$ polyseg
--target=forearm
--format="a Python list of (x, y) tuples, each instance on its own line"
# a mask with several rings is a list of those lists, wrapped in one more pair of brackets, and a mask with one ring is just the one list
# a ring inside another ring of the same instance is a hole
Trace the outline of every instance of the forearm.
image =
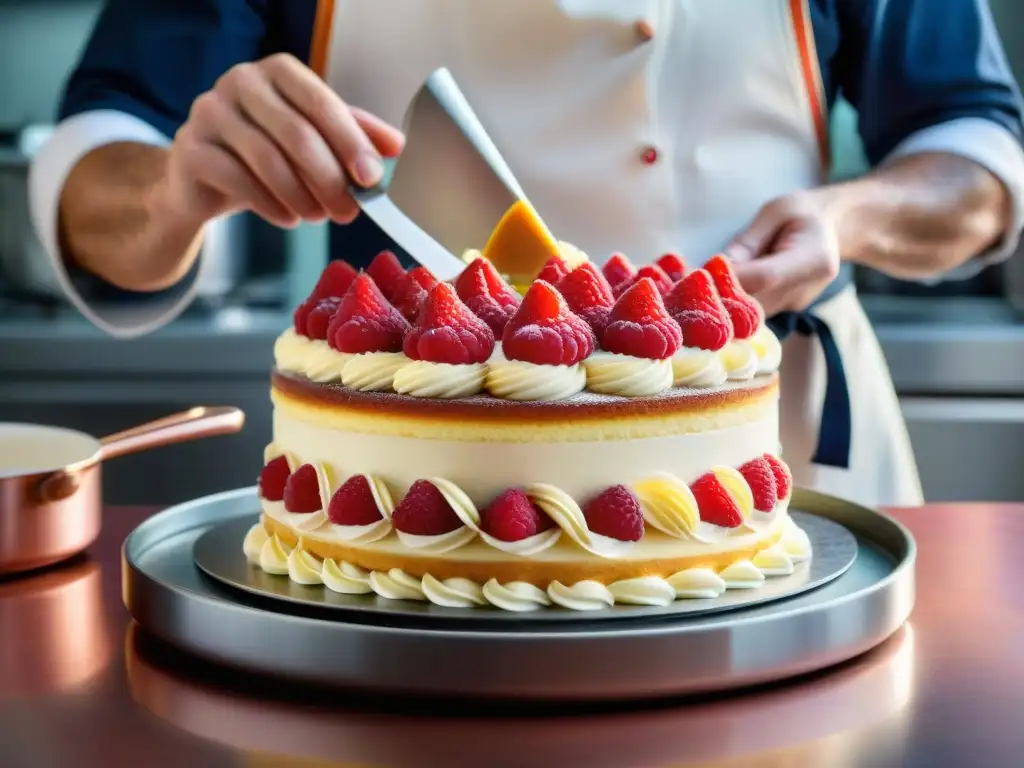
[(930, 153), (902, 158), (879, 168), (858, 179), (822, 188), (812, 193), (823, 197), (825, 210), (836, 225), (841, 256), (844, 260), (865, 265), (899, 278), (920, 279), (949, 271), (991, 248), (1005, 235), (1012, 222), (1012, 201), (1008, 190), (991, 172), (973, 161), (952, 154)]
[(198, 257), (203, 222), (185, 219), (165, 203), (168, 149), (136, 143), (119, 143), (103, 146), (85, 155), (69, 173), (61, 194), (59, 210), (60, 232), (63, 253), (68, 261), (118, 287), (129, 290), (148, 292), (169, 288), (185, 276)]

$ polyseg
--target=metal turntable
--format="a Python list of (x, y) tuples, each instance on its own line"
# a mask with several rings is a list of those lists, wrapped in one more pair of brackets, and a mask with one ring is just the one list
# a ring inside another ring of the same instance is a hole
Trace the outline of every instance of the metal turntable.
[(816, 547), (813, 560), (792, 576), (770, 581), (752, 601), (738, 606), (735, 591), (713, 601), (678, 601), (668, 608), (623, 607), (598, 613), (546, 610), (524, 615), (485, 610), (441, 608), (427, 604), (344, 596), (263, 576), (247, 569), (240, 540), (259, 512), (254, 488), (214, 495), (171, 508), (142, 523), (126, 540), (123, 551), (123, 596), (127, 608), (143, 629), (198, 656), (234, 668), (314, 684), (429, 695), (538, 699), (625, 699), (699, 693), (743, 687), (814, 671), (852, 658), (882, 642), (905, 622), (913, 606), (915, 545), (909, 533), (895, 521), (873, 510), (820, 494), (797, 490), (790, 506)]

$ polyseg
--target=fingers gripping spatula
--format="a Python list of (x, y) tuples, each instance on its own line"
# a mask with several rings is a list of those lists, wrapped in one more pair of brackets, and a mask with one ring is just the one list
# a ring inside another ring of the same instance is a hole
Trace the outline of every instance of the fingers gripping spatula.
[(351, 191), (359, 207), (410, 256), (444, 281), (456, 277), (466, 265), (458, 256), (468, 249), (482, 247), (506, 211), (517, 201), (526, 199), (522, 189), (447, 69), (434, 70), (415, 97), (405, 116), (406, 146), (399, 158), (385, 160), (385, 174), (379, 186)]

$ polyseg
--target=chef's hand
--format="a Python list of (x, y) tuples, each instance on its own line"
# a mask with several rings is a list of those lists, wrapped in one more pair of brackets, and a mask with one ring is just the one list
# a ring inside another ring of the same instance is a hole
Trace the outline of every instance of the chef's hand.
[(184, 218), (202, 223), (222, 214), (249, 209), (275, 225), (292, 228), (302, 221), (332, 220), (348, 224), (359, 212), (347, 190), (350, 182), (369, 187), (380, 181), (383, 170), (380, 158), (398, 155), (404, 142), (401, 132), (363, 110), (348, 105), (312, 71), (292, 56), (278, 54), (254, 63), (241, 63), (222, 76), (211, 90), (195, 100), (189, 118), (176, 135), (170, 151), (162, 201)]
[(735, 272), (742, 286), (760, 301), (769, 317), (781, 311), (806, 309), (838, 274), (840, 263), (839, 245), (835, 222), (831, 217), (828, 197), (819, 190), (809, 190), (779, 198), (765, 205), (745, 230), (738, 234), (724, 252), (732, 260)]

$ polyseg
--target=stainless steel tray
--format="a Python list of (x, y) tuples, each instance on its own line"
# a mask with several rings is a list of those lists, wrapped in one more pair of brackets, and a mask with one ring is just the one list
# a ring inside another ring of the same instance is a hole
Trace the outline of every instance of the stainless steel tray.
[(127, 538), (123, 552), (123, 594), (126, 607), (145, 630), (192, 653), (227, 666), (312, 683), (421, 694), (557, 699), (641, 698), (730, 689), (806, 673), (846, 660), (878, 644), (905, 622), (913, 605), (915, 544), (906, 529), (875, 511), (816, 493), (797, 491), (790, 508), (839, 523), (857, 537), (858, 553), (850, 569), (828, 584), (789, 598), (724, 612), (687, 616), (644, 616), (621, 621), (574, 620), (561, 622), (463, 620), (431, 615), (411, 616), (380, 609), (325, 614), (325, 609), (247, 594), (207, 578), (193, 562), (194, 543), (211, 528), (240, 518), (255, 519), (256, 505), (254, 489), (241, 489), (176, 506), (146, 521)]

